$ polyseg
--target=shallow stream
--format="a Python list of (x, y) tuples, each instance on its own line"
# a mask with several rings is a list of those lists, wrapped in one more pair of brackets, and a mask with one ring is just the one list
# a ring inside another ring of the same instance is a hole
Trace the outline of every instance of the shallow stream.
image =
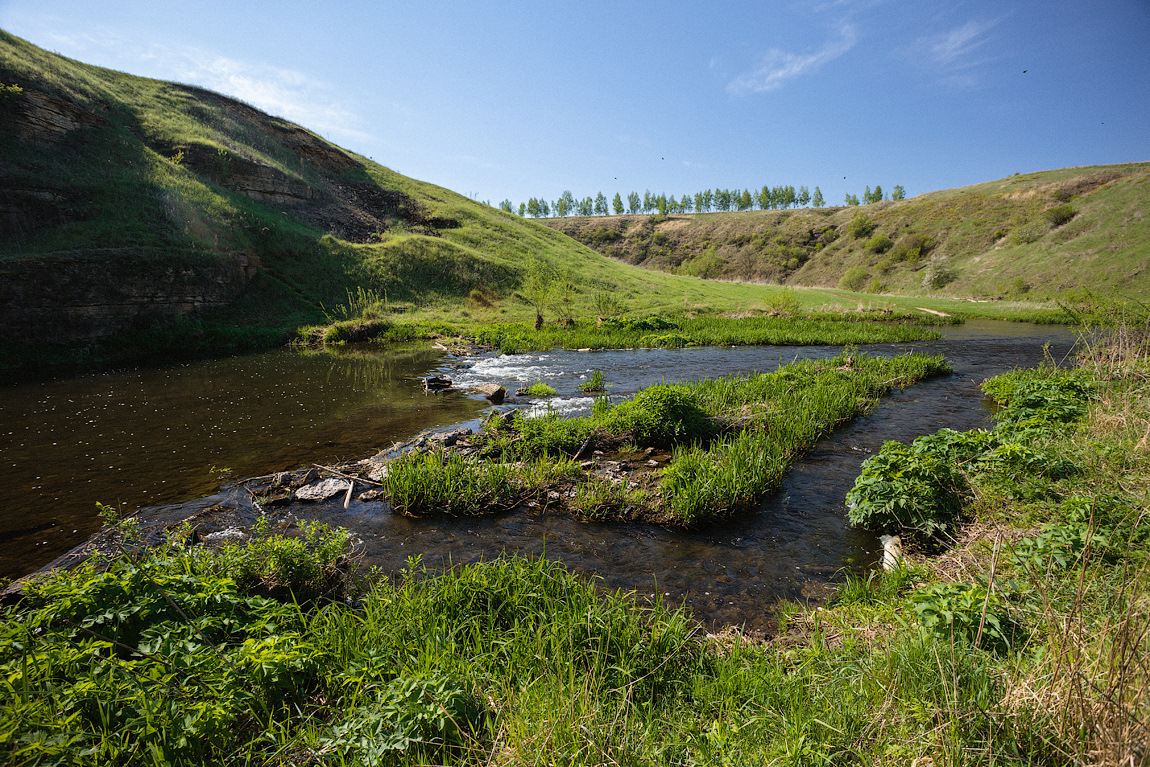
[[(8, 500), (0, 510), (0, 570), (11, 578), (31, 571), (84, 540), (100, 526), (94, 503), (122, 503), (126, 512), (166, 504), (165, 516), (200, 509), (222, 480), (220, 467), (238, 478), (367, 455), (424, 430), (476, 424), (491, 405), (476, 395), (424, 395), (418, 379), (434, 371), (452, 377), (458, 385), (498, 382), (510, 388), (542, 381), (559, 391), (549, 402), (556, 411), (575, 413), (592, 403), (577, 387), (594, 368), (602, 369), (611, 397), (624, 397), (651, 383), (773, 370), (791, 360), (835, 356), (842, 347), (712, 347), (675, 350), (567, 352), (456, 359), (425, 349), (304, 355), (285, 351), (155, 370), (136, 370), (6, 389), (0, 404), (0, 454)], [(843, 500), (864, 458), (887, 440), (907, 441), (945, 427), (963, 430), (990, 425), (990, 410), (978, 387), (982, 380), (1013, 368), (1063, 360), (1074, 340), (1067, 329), (981, 321), (945, 330), (944, 341), (859, 347), (870, 355), (892, 355), (912, 351), (945, 355), (955, 373), (889, 395), (873, 413), (855, 421), (811, 452), (789, 472), (781, 492), (766, 501), (758, 512), (708, 531), (684, 533), (647, 525), (583, 523), (564, 515), (517, 513), (475, 519), (411, 519), (385, 513), (381, 504), (353, 502), (346, 512), (339, 500), (292, 509), (301, 515), (348, 527), (365, 540), (367, 562), (395, 572), (414, 555), (433, 568), (489, 559), (507, 551), (558, 559), (576, 570), (601, 577), (604, 585), (688, 606), (709, 625), (742, 624), (755, 631), (768, 627), (770, 607), (780, 598), (814, 593), (844, 567), (864, 567), (876, 561), (877, 540), (847, 525)]]

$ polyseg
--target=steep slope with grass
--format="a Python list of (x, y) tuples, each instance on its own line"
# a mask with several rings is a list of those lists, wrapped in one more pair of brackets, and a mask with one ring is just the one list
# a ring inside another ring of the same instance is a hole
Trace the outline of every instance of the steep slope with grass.
[(436, 186), (407, 178), (328, 142), (309, 131), (240, 102), (198, 88), (137, 77), (68, 60), (0, 31), (0, 351), (0, 369), (13, 370), (106, 363), (152, 355), (185, 356), (265, 347), (288, 339), (299, 325), (319, 322), (361, 290), (395, 310), (434, 317), (441, 308), (457, 315), (473, 290), (485, 308), (527, 316), (530, 303), (519, 294), (530, 271), (567, 276), (574, 299), (589, 305), (594, 294), (606, 293), (640, 311), (708, 305), (735, 309), (753, 299), (753, 292), (641, 270), (604, 258), (563, 235)]
[(1150, 296), (1150, 224), (1150, 162), (1075, 168), (1019, 175), (968, 187), (924, 194), (908, 200), (849, 207), (658, 216), (572, 217), (543, 222), (618, 260), (659, 270), (714, 279), (770, 282), (897, 294), (1021, 298), (1051, 298), (1079, 288), (1144, 300)]

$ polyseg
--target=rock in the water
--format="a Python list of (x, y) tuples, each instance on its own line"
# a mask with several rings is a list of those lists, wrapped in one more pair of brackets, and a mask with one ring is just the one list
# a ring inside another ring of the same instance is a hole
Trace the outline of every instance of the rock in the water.
[(372, 459), (364, 461), (361, 461), (359, 465), (365, 470), (367, 478), (375, 482), (380, 482), (387, 477), (391, 466), (385, 461), (379, 461)]
[(303, 501), (322, 501), (346, 492), (350, 484), (348, 480), (329, 478), (313, 484), (303, 487), (296, 491), (296, 499)]
[(441, 376), (431, 376), (423, 379), (425, 390), (430, 391), (440, 391), (452, 388), (452, 382), (449, 378)]
[(487, 384), (476, 387), (476, 391), (483, 393), (484, 397), (497, 405), (502, 404), (506, 395), (506, 390), (503, 386), (496, 384)]
[(469, 427), (451, 432), (445, 432), (433, 433), (427, 437), (429, 442), (440, 443), (445, 447), (451, 447), (457, 444), (461, 438), (471, 435), (473, 432)]

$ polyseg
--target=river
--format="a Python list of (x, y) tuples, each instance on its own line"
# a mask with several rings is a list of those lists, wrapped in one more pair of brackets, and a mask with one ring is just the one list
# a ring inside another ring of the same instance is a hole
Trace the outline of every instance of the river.
[[(476, 394), (424, 395), (419, 378), (437, 371), (462, 385), (495, 382), (509, 387), (544, 381), (560, 392), (548, 402), (558, 412), (578, 412), (592, 403), (577, 387), (594, 368), (602, 370), (612, 397), (624, 397), (649, 384), (773, 370), (791, 360), (834, 356), (842, 347), (725, 347), (587, 352), (564, 351), (458, 360), (422, 346), (329, 354), (287, 350), (162, 368), (124, 370), (80, 378), (5, 387), (0, 402), (0, 465), (4, 470), (6, 503), (0, 508), (0, 573), (12, 578), (31, 572), (89, 537), (100, 526), (96, 502), (119, 505), (126, 514), (148, 506), (176, 514), (200, 508), (226, 478), (261, 475), (306, 465), (362, 457), (425, 430), (474, 425), (492, 406)], [(380, 504), (354, 502), (346, 512), (339, 501), (294, 508), (300, 514), (349, 527), (365, 541), (365, 561), (395, 572), (417, 554), (432, 568), (489, 559), (506, 551), (557, 558), (576, 570), (600, 577), (604, 585), (687, 606), (710, 625), (737, 623), (756, 631), (766, 627), (775, 601), (812, 593), (842, 568), (873, 563), (878, 544), (870, 534), (848, 527), (843, 502), (863, 459), (889, 439), (904, 441), (946, 427), (963, 430), (990, 425), (989, 409), (978, 388), (981, 381), (1006, 370), (1064, 358), (1075, 338), (1066, 328), (974, 321), (944, 330), (943, 341), (859, 347), (867, 354), (890, 355), (911, 351), (945, 355), (955, 372), (888, 396), (879, 407), (821, 444), (790, 471), (782, 489), (755, 513), (713, 529), (688, 534), (648, 525), (583, 523), (563, 515), (514, 513), (488, 518), (414, 520), (381, 512)]]

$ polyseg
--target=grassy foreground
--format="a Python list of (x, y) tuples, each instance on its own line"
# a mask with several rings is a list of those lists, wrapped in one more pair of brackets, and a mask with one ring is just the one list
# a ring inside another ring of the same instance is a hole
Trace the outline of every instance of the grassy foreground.
[[(1138, 765), (1146, 762), (1150, 712), (1150, 539), (1146, 517), (1150, 487), (1147, 341), (1127, 335), (1119, 346), (1096, 344), (1084, 358), (1083, 373), (1019, 373), (997, 380), (988, 391), (1007, 402), (1011, 452), (973, 472), (958, 465), (972, 491), (963, 500), (962, 524), (939, 554), (909, 556), (909, 565), (884, 574), (851, 576), (829, 608), (780, 606), (780, 636), (756, 645), (733, 631), (704, 639), (685, 615), (596, 590), (553, 563), (510, 558), (441, 574), (427, 573), (415, 561), (394, 581), (376, 578), (349, 595), (345, 577), (347, 536), (314, 528), (303, 539), (268, 534), (249, 545), (212, 550), (186, 546), (178, 534), (170, 545), (41, 581), (0, 623), (0, 749), (10, 764), (731, 764)], [(1055, 460), (1069, 464), (1056, 472), (1034, 470)]]

